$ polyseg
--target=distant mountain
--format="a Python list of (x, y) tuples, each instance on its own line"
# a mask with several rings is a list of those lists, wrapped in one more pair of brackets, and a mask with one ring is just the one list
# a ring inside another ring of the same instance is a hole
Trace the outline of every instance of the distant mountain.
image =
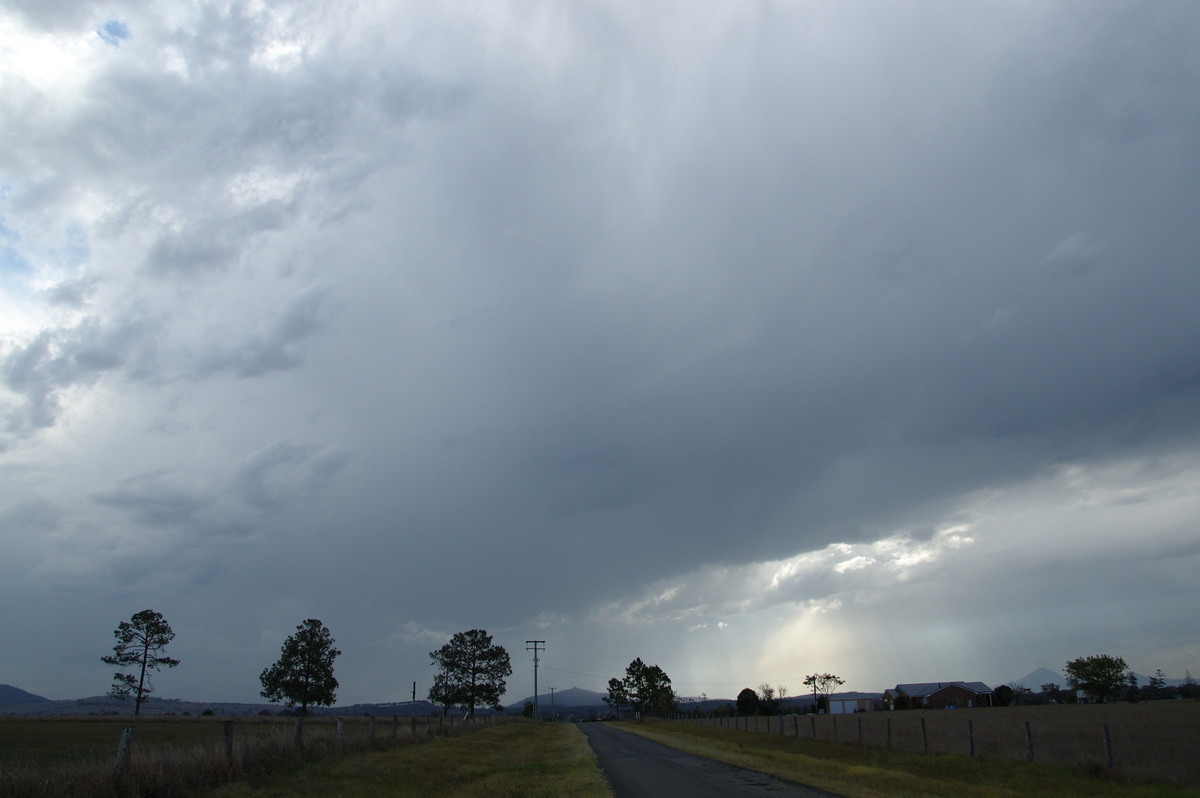
[(14, 705), (29, 704), (45, 702), (50, 700), (9, 685), (0, 685), (0, 708), (5, 708)]
[[(539, 694), (537, 702), (539, 709), (548, 710), (552, 703), (557, 708), (607, 708), (604, 699), (608, 694), (575, 687), (564, 690), (556, 690), (551, 697), (551, 693)], [(533, 695), (509, 704), (509, 710), (522, 710), (526, 702), (534, 703)]]
[[(0, 715), (45, 716), (126, 715), (133, 713), (132, 699), (121, 699), (106, 695), (64, 700), (51, 700), (6, 686), (0, 686)], [(142, 706), (141, 715), (199, 715), (208, 710), (219, 716), (248, 716), (266, 713), (276, 715), (294, 711), (284, 706), (260, 703), (208, 702), (167, 699), (150, 696)], [(426, 701), (371, 704), (359, 704), (312, 708), (310, 714), (325, 716), (351, 716), (370, 715), (378, 717), (425, 715), (441, 710)], [(13, 703), (4, 703), (9, 696), (16, 698)]]
[(1065, 677), (1060, 673), (1048, 669), (1043, 667), (1035, 670), (1023, 677), (1007, 683), (1011, 685), (1021, 685), (1035, 692), (1040, 692), (1042, 684), (1053, 683), (1059, 685), (1059, 687), (1064, 687), (1066, 683)]

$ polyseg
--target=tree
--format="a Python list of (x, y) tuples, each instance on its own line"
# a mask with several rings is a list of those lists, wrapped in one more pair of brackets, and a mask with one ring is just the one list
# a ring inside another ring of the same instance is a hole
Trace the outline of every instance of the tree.
[(770, 716), (782, 714), (784, 706), (787, 700), (787, 689), (785, 685), (773, 686), (768, 683), (764, 683), (759, 686), (759, 710), (763, 715)]
[(1102, 702), (1110, 697), (1115, 697), (1126, 682), (1127, 664), (1122, 658), (1110, 655), (1093, 655), (1069, 661), (1063, 670), (1071, 690), (1082, 690)]
[(1166, 683), (1165, 675), (1161, 669), (1157, 669), (1154, 675), (1148, 678), (1148, 685), (1146, 690), (1148, 698), (1154, 699), (1162, 697)]
[(457, 685), (443, 673), (439, 673), (434, 676), (434, 680), (428, 693), (428, 697), (431, 702), (441, 706), (443, 717), (447, 715), (451, 707), (461, 704), (465, 707), (469, 701), (465, 693), (461, 691)]
[(1062, 688), (1056, 683), (1046, 683), (1041, 685), (1041, 693), (1045, 699), (1053, 703), (1064, 703), (1067, 697)]
[(819, 674), (815, 673), (805, 677), (803, 683), (813, 689), (814, 703), (814, 710), (818, 711), (822, 709), (828, 710), (829, 698), (833, 691), (843, 684), (844, 680), (834, 674), (828, 673)]
[(1024, 705), (1032, 703), (1033, 693), (1031, 689), (1020, 683), (1013, 683), (1009, 685), (1012, 689), (1013, 693), (1013, 702), (1017, 705)]
[(263, 688), (261, 695), (274, 703), (283, 702), (290, 707), (299, 704), (303, 714), (307, 714), (309, 705), (328, 706), (335, 702), (338, 683), (334, 676), (333, 662), (341, 652), (333, 646), (334, 641), (328, 629), (317, 619), (306, 619), (284, 642), (279, 660), (259, 675)]
[(664, 713), (674, 711), (676, 704), (676, 697), (667, 674), (657, 665), (648, 666), (638, 657), (627, 668), (625, 677), (621, 679), (613, 678), (609, 680), (609, 691), (604, 700), (613, 709), (618, 710), (623, 707), (628, 707), (639, 715), (649, 712), (654, 713)]
[(1003, 707), (1011, 705), (1014, 699), (1014, 689), (1008, 685), (998, 685), (993, 692), (993, 697), (997, 705)]
[(117, 643), (114, 647), (114, 654), (101, 657), (105, 664), (122, 668), (136, 666), (138, 673), (116, 673), (113, 677), (115, 683), (110, 690), (110, 696), (125, 698), (132, 694), (135, 699), (135, 716), (140, 715), (140, 707), (152, 692), (152, 687), (147, 678), (147, 671), (164, 667), (171, 668), (179, 665), (179, 660), (168, 657), (161, 653), (176, 635), (161, 614), (153, 610), (147, 609), (134, 614), (128, 622), (122, 621), (114, 631)]
[(761, 704), (761, 700), (758, 694), (752, 688), (746, 687), (737, 696), (736, 701), (737, 713), (740, 715), (757, 715)]
[(1193, 698), (1200, 697), (1200, 690), (1197, 686), (1197, 683), (1190, 674), (1190, 670), (1185, 670), (1185, 678), (1181, 687), (1181, 693), (1184, 698)]
[(506, 688), (505, 678), (512, 673), (510, 658), (505, 648), (493, 644), (492, 637), (483, 630), (475, 629), (465, 632), (456, 633), (446, 645), (430, 653), (432, 662), (440, 668), (429, 693), (429, 699), (446, 707), (454, 705), (463, 707), (471, 718), (479, 705), (501, 710), (499, 701)]

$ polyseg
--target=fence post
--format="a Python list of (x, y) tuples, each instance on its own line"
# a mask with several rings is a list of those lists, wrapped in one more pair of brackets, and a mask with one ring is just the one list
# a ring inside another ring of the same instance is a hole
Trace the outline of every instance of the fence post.
[(303, 728), (304, 716), (302, 715), (296, 717), (294, 732), (294, 744), (298, 747), (302, 747), (303, 735)]
[(923, 743), (923, 752), (928, 754), (928, 739), (926, 725), (926, 720), (923, 716), (920, 720), (921, 731)]
[(1034, 745), (1031, 730), (1031, 726), (1029, 721), (1025, 721), (1024, 728), (1025, 726), (1025, 732), (1027, 748), (1028, 761), (1033, 762), (1034, 760)]
[(810, 716), (811, 724), (811, 729), (812, 739), (816, 739), (817, 736), (816, 731), (816, 714)]
[(232, 768), (233, 764), (233, 721), (227, 720), (223, 722), (224, 732), (224, 746), (225, 758), (228, 766)]
[(374, 743), (376, 739), (376, 720), (375, 716), (371, 715), (369, 717), (369, 742)]
[(134, 732), (134, 726), (124, 726), (122, 731), (119, 742), (114, 775), (114, 780), (120, 781), (129, 763)]
[(838, 737), (837, 726), (837, 717), (838, 716), (834, 715), (830, 718), (832, 719), (832, 724), (833, 740), (837, 741)]
[(1103, 734), (1107, 767), (1111, 769), (1114, 764), (1114, 760), (1111, 741), (1110, 731), (1108, 723), (1103, 723)]
[(345, 743), (344, 734), (344, 719), (341, 717), (337, 717), (336, 722), (337, 745), (344, 748)]
[(886, 746), (889, 751), (892, 747), (891, 720), (890, 716), (885, 719), (886, 723)]
[(795, 735), (796, 739), (799, 737), (798, 722), (798, 715), (793, 715), (793, 719), (794, 723), (793, 723)]
[(975, 744), (973, 732), (973, 720), (968, 718), (968, 728), (969, 754), (973, 759), (975, 755)]
[(778, 728), (779, 726), (779, 732), (781, 736), (784, 735), (784, 716), (781, 714), (779, 717)]

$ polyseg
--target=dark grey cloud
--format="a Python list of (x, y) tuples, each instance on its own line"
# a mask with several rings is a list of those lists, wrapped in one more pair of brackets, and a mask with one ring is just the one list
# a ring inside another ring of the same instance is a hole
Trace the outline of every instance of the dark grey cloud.
[(288, 441), (277, 441), (264, 448), (246, 455), (236, 467), (231, 486), (248, 504), (265, 510), (271, 510), (299, 497), (315, 498), (346, 463), (349, 456), (344, 453), (320, 451), (313, 446), (298, 444)]
[[(778, 669), (853, 668), (864, 686), (927, 677), (946, 641), (967, 634), (935, 678), (1008, 678), (1083, 652), (1111, 648), (1180, 670), (1200, 649), (1162, 624), (1141, 635), (1122, 605), (1165, 614), (1194, 590), (1176, 577), (1196, 556), (1187, 543), (1198, 432), (1196, 218), (1199, 200), (1196, 11), (1188, 4), (970, 8), (959, 4), (734, 7), (699, 17), (682, 5), (364, 9), (353, 15), (305, 5), (201, 5), (171, 10), (116, 6), (98, 18), (69, 3), (19, 15), (21, 37), (86, 35), (67, 72), (30, 62), (0, 105), (2, 223), (29, 272), (0, 287), (20, 312), (0, 321), (0, 394), (19, 555), (48, 606), (86, 588), (103, 608), (102, 627), (143, 606), (163, 605), (197, 670), (173, 675), (183, 691), (243, 691), (300, 618), (322, 617), (346, 652), (347, 700), (380, 698), (402, 680), (427, 678), (427, 649), (460, 628), (487, 627), (517, 651), (529, 636), (552, 638), (562, 673), (602, 675), (640, 655), (686, 682), (777, 681)], [(892, 640), (895, 612), (920, 617), (952, 605), (965, 613)], [(1122, 570), (1129, 527), (1146, 530), (1138, 564)], [(831, 641), (822, 664), (795, 645), (816, 635)], [(109, 47), (94, 32), (119, 19), (130, 35)], [(978, 613), (997, 618), (994, 641), (970, 635)], [(1046, 661), (1016, 662), (1022, 634)], [(913, 673), (894, 677), (862, 664), (886, 661)], [(54, 546), (20, 531), (50, 523)], [(1119, 595), (1096, 596), (1095, 578), (1120, 586)], [(1070, 636), (1030, 629), (1029, 616)]]
[(124, 511), (140, 523), (152, 526), (171, 526), (189, 522), (210, 500), (194, 491), (180, 485), (166, 473), (141, 475), (125, 480), (116, 487), (93, 495), (92, 500), (100, 504)]
[[(240, 340), (205, 354), (197, 365), (199, 374), (203, 375), (228, 369), (245, 378), (259, 377), (269, 372), (294, 368), (302, 363), (305, 342), (324, 331), (328, 292), (320, 287), (312, 287), (289, 299), (286, 304), (270, 317), (254, 323), (252, 328), (262, 326)], [(219, 340), (217, 333), (213, 338)]]

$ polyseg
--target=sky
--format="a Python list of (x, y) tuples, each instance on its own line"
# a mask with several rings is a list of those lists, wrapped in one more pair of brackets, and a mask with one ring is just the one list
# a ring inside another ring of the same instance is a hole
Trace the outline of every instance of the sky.
[(115, 626), (143, 608), (161, 612), (177, 634), (166, 652), (183, 663), (154, 677), (156, 695), (193, 700), (259, 702), (259, 676), (303, 619), (320, 618), (336, 639), (339, 704), (423, 698), (434, 677), (429, 655), (456, 632), (484, 628), (513, 658), (506, 702), (533, 694), (529, 640), (545, 640), (538, 687), (602, 689), (636, 657), (665, 669), (681, 696), (729, 697), (767, 682), (801, 695), (806, 673), (835, 672), (850, 690), (878, 691), (908, 681), (980, 680), (995, 685), (1093, 653), (1116, 654), (1141, 674), (1200, 675), (1200, 224), (1200, 6), (1192, 2), (647, 2), (142, 1), (9, 0), (0, 7), (0, 630), (0, 681), (54, 699), (106, 693)]

